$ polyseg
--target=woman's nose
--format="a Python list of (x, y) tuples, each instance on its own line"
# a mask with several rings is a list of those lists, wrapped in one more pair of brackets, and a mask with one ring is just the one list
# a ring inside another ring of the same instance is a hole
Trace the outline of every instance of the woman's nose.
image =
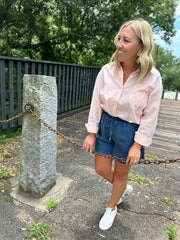
[(118, 41), (116, 45), (117, 50), (118, 48), (122, 48), (123, 46), (122, 42), (120, 41)]

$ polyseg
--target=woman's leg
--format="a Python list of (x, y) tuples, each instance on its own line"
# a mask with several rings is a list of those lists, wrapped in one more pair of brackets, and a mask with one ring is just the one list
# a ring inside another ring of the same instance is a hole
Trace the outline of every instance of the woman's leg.
[(115, 209), (115, 207), (117, 203), (121, 197), (124, 192), (125, 189), (127, 184), (128, 178), (128, 174), (131, 166), (130, 165), (126, 165), (118, 162), (119, 161), (115, 161), (115, 165), (113, 177), (113, 186), (112, 190), (111, 199), (109, 204), (108, 207)]
[(117, 207), (116, 205), (119, 200), (123, 194), (127, 184), (128, 178), (128, 174), (130, 169), (129, 165), (122, 164), (117, 161), (115, 161), (115, 166), (113, 170), (112, 165), (112, 160), (102, 157), (97, 156), (95, 160), (95, 166), (96, 172), (113, 184), (113, 186), (110, 203), (106, 209), (106, 210), (99, 223), (99, 227), (101, 230), (105, 230), (109, 229), (112, 225), (114, 221), (117, 211)]
[(112, 159), (104, 157), (99, 155), (95, 155), (95, 171), (101, 176), (111, 183), (113, 183), (114, 172), (114, 168), (112, 166)]

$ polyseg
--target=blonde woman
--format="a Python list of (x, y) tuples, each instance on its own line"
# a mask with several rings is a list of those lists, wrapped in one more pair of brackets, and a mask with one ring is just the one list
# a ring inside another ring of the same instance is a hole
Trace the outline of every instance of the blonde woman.
[(94, 88), (87, 126), (88, 134), (84, 141), (83, 146), (84, 150), (91, 153), (95, 143), (95, 151), (108, 155), (115, 156), (123, 160), (115, 160), (115, 164), (112, 168), (112, 160), (101, 155), (95, 155), (95, 169), (97, 173), (112, 183), (112, 190), (111, 199), (99, 223), (100, 230), (107, 230), (112, 226), (117, 212), (117, 206), (123, 199), (126, 194), (133, 190), (127, 184), (130, 167), (139, 163), (140, 159), (144, 159), (144, 147), (151, 145), (152, 138), (157, 122), (158, 115), (162, 90), (162, 82), (160, 74), (153, 64), (152, 54), (153, 46), (152, 30), (148, 22), (142, 19), (138, 19), (127, 22), (123, 24), (115, 38), (116, 51), (113, 55), (109, 64), (103, 66), (97, 77)]

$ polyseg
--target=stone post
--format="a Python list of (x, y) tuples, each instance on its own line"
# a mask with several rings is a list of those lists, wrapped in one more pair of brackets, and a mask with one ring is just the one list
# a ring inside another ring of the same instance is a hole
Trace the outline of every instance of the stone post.
[[(56, 184), (56, 152), (57, 148), (56, 135), (55, 133), (51, 131), (41, 123), (30, 113), (26, 113), (23, 117), (22, 132), (22, 136), (20, 154), (20, 176), (19, 185), (22, 190), (26, 192), (30, 192), (33, 196), (39, 198), (43, 196), (50, 188)], [(55, 77), (46, 76), (38, 75), (24, 75), (23, 90), (23, 106), (28, 102), (32, 103), (34, 107), (34, 112), (48, 124), (55, 129), (57, 124), (57, 90), (56, 81)]]

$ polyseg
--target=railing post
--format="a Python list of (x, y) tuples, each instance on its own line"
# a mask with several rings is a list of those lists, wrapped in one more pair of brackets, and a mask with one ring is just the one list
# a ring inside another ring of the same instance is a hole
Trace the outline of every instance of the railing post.
[[(33, 196), (39, 198), (43, 196), (50, 188), (56, 184), (56, 153), (57, 147), (56, 138), (56, 134), (48, 129), (40, 122), (30, 113), (26, 113), (23, 117), (22, 134), (21, 146), (20, 153), (20, 176), (19, 185), (22, 190), (26, 192), (30, 192)], [(57, 94), (56, 79), (55, 77), (38, 75), (24, 75), (23, 92), (23, 107), (27, 102), (31, 102), (34, 107), (34, 112), (48, 124), (53, 128), (56, 129), (57, 121)]]
[(179, 91), (175, 90), (176, 94), (175, 96), (175, 100), (178, 100), (178, 92)]

